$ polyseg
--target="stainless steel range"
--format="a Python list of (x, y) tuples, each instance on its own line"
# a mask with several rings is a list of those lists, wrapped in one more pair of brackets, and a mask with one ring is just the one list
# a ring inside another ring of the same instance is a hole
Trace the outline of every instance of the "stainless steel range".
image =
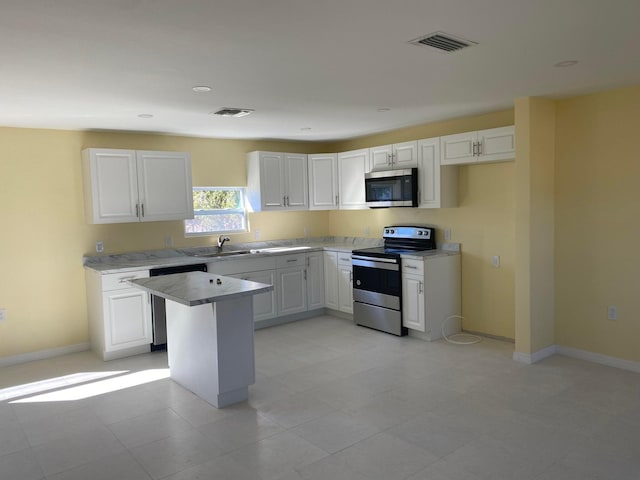
[(407, 330), (402, 324), (402, 254), (418, 251), (435, 249), (435, 229), (430, 227), (412, 226), (388, 226), (383, 229), (384, 246), (352, 251), (353, 280), (354, 320), (356, 324), (400, 336), (407, 335)]

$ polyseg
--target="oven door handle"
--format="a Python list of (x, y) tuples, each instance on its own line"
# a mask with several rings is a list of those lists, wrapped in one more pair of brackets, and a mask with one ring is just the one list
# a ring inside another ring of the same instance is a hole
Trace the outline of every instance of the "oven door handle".
[(369, 261), (387, 263), (392, 263), (396, 264), (399, 262), (395, 259), (390, 258), (374, 257), (370, 257), (354, 254), (352, 254), (352, 259), (355, 259)]
[(377, 259), (375, 261), (370, 259), (363, 259), (353, 256), (352, 259), (352, 265), (362, 267), (379, 269), (395, 271), (400, 271), (400, 266), (396, 263), (389, 263), (389, 260), (385, 260)]

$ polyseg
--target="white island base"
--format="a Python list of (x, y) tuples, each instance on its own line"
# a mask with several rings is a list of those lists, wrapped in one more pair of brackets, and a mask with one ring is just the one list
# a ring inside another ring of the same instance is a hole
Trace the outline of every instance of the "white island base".
[(166, 300), (168, 351), (168, 360), (171, 378), (178, 383), (217, 408), (221, 408), (248, 399), (248, 386), (255, 383), (255, 367), (253, 305), (252, 296), (244, 296), (195, 306), (187, 306), (170, 300)]

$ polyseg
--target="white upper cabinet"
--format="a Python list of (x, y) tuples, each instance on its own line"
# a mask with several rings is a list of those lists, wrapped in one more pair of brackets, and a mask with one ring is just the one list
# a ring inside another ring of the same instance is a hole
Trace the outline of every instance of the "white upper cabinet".
[(411, 168), (417, 167), (418, 161), (418, 143), (416, 140), (397, 144), (374, 147), (369, 149), (370, 161), (370, 171)]
[(337, 153), (330, 153), (328, 154), (316, 154), (308, 155), (309, 193), (309, 210), (329, 210), (338, 208), (338, 180)]
[(365, 193), (364, 174), (369, 171), (369, 149), (362, 149), (351, 151), (338, 153), (339, 200), (339, 209), (362, 209), (367, 208), (365, 197)]
[(441, 137), (441, 165), (452, 165), (488, 162), (508, 161), (515, 159), (515, 126), (504, 127), (445, 136)]
[(269, 210), (300, 210), (308, 208), (307, 155), (276, 152), (267, 152), (258, 151), (247, 154), (247, 193), (250, 205), (254, 211)]
[(435, 208), (452, 207), (457, 206), (457, 167), (453, 166), (440, 166), (440, 138), (437, 138), (425, 139), (418, 141), (418, 173), (419, 193), (418, 206), (421, 208)]
[(190, 154), (183, 152), (162, 152), (91, 148), (82, 151), (85, 206), (87, 223), (121, 223), (147, 221), (178, 220), (193, 218), (193, 201)]

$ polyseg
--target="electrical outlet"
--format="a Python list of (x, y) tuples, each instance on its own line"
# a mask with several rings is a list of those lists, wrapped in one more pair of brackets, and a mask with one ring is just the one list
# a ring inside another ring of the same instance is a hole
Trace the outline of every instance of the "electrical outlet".
[(451, 229), (445, 229), (444, 234), (445, 241), (450, 241), (451, 239)]
[(615, 306), (608, 306), (607, 309), (607, 316), (608, 320), (617, 320), (617, 307)]
[(165, 236), (164, 239), (164, 244), (166, 248), (172, 247), (173, 245), (173, 241), (171, 236)]
[(7, 311), (5, 308), (1, 308), (0, 311), (0, 321), (5, 321), (7, 318)]
[(498, 255), (492, 257), (492, 266), (495, 268), (499, 268), (500, 266), (500, 256), (496, 256)]
[(255, 230), (254, 235), (255, 240), (260, 240), (261, 236), (261, 234), (260, 230)]
[(97, 253), (103, 253), (104, 251), (104, 245), (102, 241), (96, 241), (95, 248)]

